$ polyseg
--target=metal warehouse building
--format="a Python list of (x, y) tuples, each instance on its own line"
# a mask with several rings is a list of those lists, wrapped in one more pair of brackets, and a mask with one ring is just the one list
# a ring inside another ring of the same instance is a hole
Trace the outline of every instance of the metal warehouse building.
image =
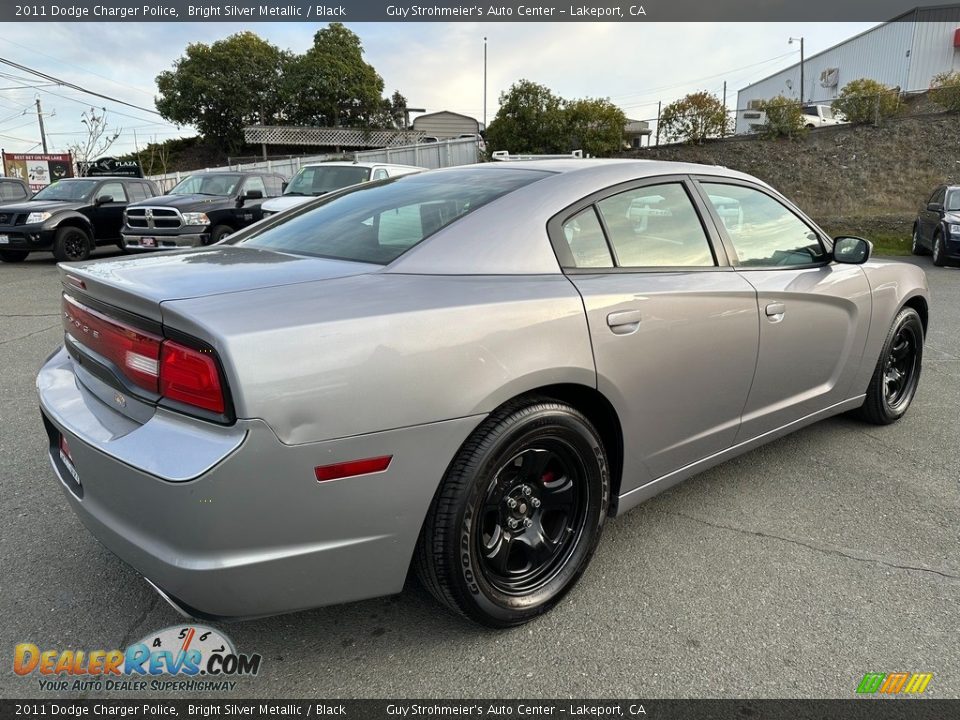
[[(799, 63), (741, 89), (738, 94), (737, 111), (751, 107), (751, 101), (764, 100), (780, 95), (801, 99), (805, 102), (829, 104), (848, 82), (861, 78), (869, 78), (904, 91), (924, 90), (929, 88), (932, 77), (941, 72), (960, 70), (960, 4), (932, 7), (919, 7), (821, 52), (806, 58), (803, 65), (804, 85), (801, 98)], [(738, 111), (736, 132), (747, 132), (749, 128)]]

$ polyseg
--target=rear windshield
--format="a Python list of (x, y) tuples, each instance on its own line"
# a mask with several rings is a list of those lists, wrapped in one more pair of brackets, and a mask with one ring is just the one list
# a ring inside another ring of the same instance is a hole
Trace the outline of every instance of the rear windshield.
[(321, 195), (328, 192), (366, 181), (370, 174), (370, 169), (366, 167), (352, 166), (318, 166), (302, 168), (294, 177), (285, 191), (286, 195)]
[(461, 170), (407, 175), (375, 184), (363, 184), (309, 210), (292, 216), (286, 221), (234, 240), (232, 244), (298, 254), (377, 264), (388, 264), (436, 231), (483, 205), (550, 174), (535, 170), (466, 168)]

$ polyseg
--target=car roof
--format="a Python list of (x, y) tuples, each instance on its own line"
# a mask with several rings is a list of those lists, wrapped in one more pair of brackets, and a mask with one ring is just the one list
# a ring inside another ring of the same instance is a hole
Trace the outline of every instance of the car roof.
[(694, 175), (749, 182), (769, 188), (764, 182), (744, 173), (717, 166), (656, 160), (612, 159), (570, 159), (553, 160), (499, 161), (434, 170), (411, 177), (410, 182), (441, 179), (445, 173), (494, 173), (512, 171), (536, 172), (539, 178), (499, 197), (442, 228), (396, 260), (387, 271), (414, 274), (482, 275), (558, 273), (557, 260), (546, 234), (547, 225), (551, 218), (596, 192), (649, 178), (666, 177), (675, 183), (682, 176)]

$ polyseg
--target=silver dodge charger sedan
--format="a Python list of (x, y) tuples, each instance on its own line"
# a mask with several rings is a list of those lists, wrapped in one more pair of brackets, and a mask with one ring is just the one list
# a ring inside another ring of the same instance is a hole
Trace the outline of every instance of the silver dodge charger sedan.
[(606, 521), (695, 473), (828, 416), (853, 410), (868, 423), (891, 424), (906, 412), (917, 390), (929, 307), (925, 274), (912, 265), (872, 260), (870, 243), (854, 237), (831, 238), (782, 195), (751, 176), (717, 167), (650, 161), (570, 160), (464, 166), (357, 186), (276, 215), (206, 249), (61, 265), (64, 344), (46, 362), (36, 380), (52, 464), (70, 504), (95, 537), (139, 572), (181, 612), (201, 619), (261, 616), (400, 592), (411, 567), (438, 600), (475, 621), (500, 628), (528, 621), (555, 605), (585, 572)]

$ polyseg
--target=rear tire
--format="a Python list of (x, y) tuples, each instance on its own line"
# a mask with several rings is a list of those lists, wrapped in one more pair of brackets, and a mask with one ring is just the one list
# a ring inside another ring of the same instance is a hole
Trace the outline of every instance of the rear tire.
[(24, 261), (28, 255), (28, 251), (2, 250), (0, 253), (0, 261), (8, 263), (18, 263)]
[(911, 251), (913, 255), (920, 256), (928, 254), (927, 250), (921, 244), (919, 236), (919, 227), (915, 224), (912, 231)]
[(913, 400), (918, 386), (922, 364), (924, 330), (920, 316), (914, 308), (904, 307), (897, 315), (889, 331), (867, 391), (864, 404), (855, 412), (860, 418), (873, 424), (886, 425), (897, 421), (905, 414)]
[(82, 261), (88, 259), (92, 250), (92, 243), (87, 233), (78, 227), (67, 226), (59, 228), (56, 234), (53, 246), (53, 253), (56, 259), (61, 262), (68, 262)]
[(938, 267), (944, 267), (946, 264), (946, 251), (942, 232), (938, 230), (933, 240), (932, 257), (933, 264)]
[(548, 611), (572, 588), (587, 566), (597, 546), (608, 510), (610, 487), (607, 459), (599, 434), (584, 415), (568, 405), (545, 398), (530, 398), (506, 404), (475, 429), (453, 460), (435, 496), (419, 538), (415, 566), (422, 583), (442, 603), (455, 612), (484, 625), (501, 628), (522, 624)]

